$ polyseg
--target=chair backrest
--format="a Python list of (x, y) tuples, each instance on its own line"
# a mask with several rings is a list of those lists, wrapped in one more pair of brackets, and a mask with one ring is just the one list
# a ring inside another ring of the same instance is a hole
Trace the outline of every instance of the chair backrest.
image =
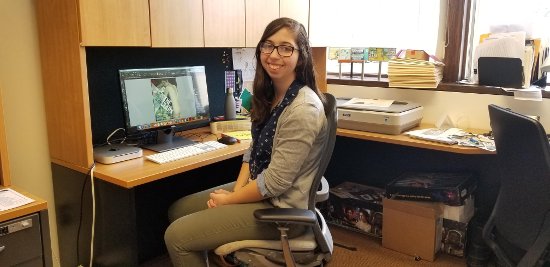
[[(327, 103), (325, 107), (325, 114), (327, 118), (327, 122), (328, 136), (320, 163), (319, 168), (312, 184), (309, 195), (308, 209), (316, 213), (315, 207), (316, 201), (316, 194), (318, 189), (321, 184), (321, 181), (331, 158), (336, 139), (337, 118), (336, 101), (335, 97), (332, 94), (324, 93)], [(318, 224), (313, 230), (318, 245), (321, 251), (326, 252), (330, 251), (330, 247), (325, 239), (320, 225)]]
[(509, 244), (526, 251), (531, 247), (541, 232), (550, 226), (550, 145), (544, 128), (538, 121), (523, 115), (495, 105), (489, 105), (490, 122), (495, 142), (498, 164), (500, 171), (500, 191), (490, 219), (499, 235), (506, 239)]
[(336, 104), (336, 100), (334, 96), (325, 92), (325, 96), (327, 103), (325, 111), (325, 115), (327, 118), (327, 123), (328, 135), (327, 142), (324, 149), (322, 158), (320, 159), (320, 163), (319, 168), (313, 182), (309, 195), (308, 209), (315, 211), (315, 202), (317, 190), (321, 182), (321, 180), (327, 168), (331, 158), (336, 138), (337, 118)]

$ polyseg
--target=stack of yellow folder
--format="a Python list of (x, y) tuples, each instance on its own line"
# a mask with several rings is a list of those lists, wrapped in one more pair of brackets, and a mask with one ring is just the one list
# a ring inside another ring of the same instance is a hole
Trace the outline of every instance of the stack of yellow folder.
[(389, 87), (414, 88), (437, 88), (438, 84), (442, 80), (444, 64), (441, 62), (420, 60), (418, 59), (405, 59), (397, 58), (389, 61), (388, 70)]
[(249, 130), (240, 130), (242, 131), (238, 131), (226, 132), (222, 133), (222, 136), (229, 136), (234, 138), (238, 140), (239, 142), (243, 140), (251, 140), (252, 138), (251, 131)]

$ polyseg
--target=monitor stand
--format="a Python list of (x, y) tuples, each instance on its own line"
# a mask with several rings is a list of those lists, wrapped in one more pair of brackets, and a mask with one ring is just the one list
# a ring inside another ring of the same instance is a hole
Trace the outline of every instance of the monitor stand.
[(140, 147), (158, 152), (162, 152), (190, 145), (197, 143), (196, 142), (187, 138), (176, 136), (174, 135), (175, 131), (172, 129), (167, 129), (163, 130), (157, 130), (157, 144), (145, 144)]

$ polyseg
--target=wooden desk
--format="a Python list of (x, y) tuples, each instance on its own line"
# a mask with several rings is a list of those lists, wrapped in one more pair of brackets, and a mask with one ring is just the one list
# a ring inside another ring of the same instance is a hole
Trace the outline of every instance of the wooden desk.
[[(496, 153), (476, 148), (449, 145), (415, 139), (402, 135), (389, 135), (345, 129), (337, 129), (338, 136), (332, 157), (325, 175), (332, 188), (344, 182), (355, 182), (361, 184), (383, 188), (390, 182), (404, 173), (409, 172), (466, 172), (474, 174), (477, 179), (477, 189), (474, 193), (475, 197), (476, 215), (478, 222), (483, 222), (489, 215), (497, 197), (500, 184), (500, 176), (497, 161)], [(417, 129), (432, 128), (434, 125), (420, 125)], [(484, 133), (486, 130), (468, 130), (474, 133)]]
[[(391, 181), (404, 172), (471, 172), (478, 173), (482, 182), (480, 187), (490, 187), (498, 183), (498, 170), (494, 167), (496, 163), (496, 153), (478, 148), (444, 144), (411, 138), (403, 134), (397, 135), (392, 135), (337, 128), (337, 135), (343, 138), (338, 138), (332, 158), (325, 175), (328, 179), (332, 178), (331, 183), (339, 183), (345, 181), (351, 181), (384, 188), (386, 183)], [(433, 128), (433, 125), (423, 124), (413, 130)], [(482, 133), (487, 131), (475, 129), (467, 130), (473, 133)], [(491, 202), (486, 206), (492, 206)]]
[[(0, 186), (0, 189), (6, 188), (10, 188), (27, 197), (34, 199), (34, 202), (12, 209), (4, 211), (0, 211), (0, 223), (7, 224), (12, 224), (23, 219), (19, 217), (30, 218), (39, 225), (33, 225), (29, 227), (24, 235), (19, 235), (24, 231), (11, 233), (1, 237), (0, 244), (8, 249), (2, 253), (2, 260), (6, 261), (15, 261), (22, 260), (21, 255), (17, 256), (13, 256), (13, 250), (24, 243), (29, 249), (25, 262), (28, 264), (41, 264), (42, 266), (51, 267), (53, 263), (52, 258), (47, 202), (15, 186), (7, 186), (9, 187)], [(20, 238), (28, 238), (28, 240), (20, 241)], [(30, 259), (33, 262), (29, 263)], [(14, 262), (17, 263), (24, 263), (22, 262)]]
[[(114, 164), (107, 165), (96, 162), (96, 168), (94, 174), (95, 177), (103, 180), (126, 188), (130, 188), (141, 185), (170, 176), (198, 168), (227, 159), (242, 155), (250, 145), (250, 141), (244, 141), (220, 150), (210, 152), (193, 157), (165, 164), (157, 164), (146, 159), (144, 157)], [(403, 134), (397, 135), (392, 135), (338, 128), (337, 133), (338, 136), (349, 137), (359, 139), (406, 146), (463, 154), (495, 154), (492, 152), (475, 148), (443, 144), (411, 138)], [(218, 137), (209, 136), (209, 127), (202, 128), (188, 131), (186, 135), (196, 135), (191, 138), (197, 140), (202, 136), (206, 136), (207, 140), (213, 140)], [(434, 126), (428, 125), (422, 125), (414, 129), (430, 128)], [(156, 153), (148, 150), (144, 150), (144, 156)], [(473, 130), (473, 132), (482, 132), (479, 130)]]
[[(96, 163), (94, 174), (94, 186), (96, 210), (96, 233), (94, 243), (94, 266), (136, 266), (166, 252), (163, 238), (164, 232), (168, 226), (167, 209), (176, 200), (188, 194), (203, 190), (235, 180), (241, 165), (241, 157), (249, 146), (251, 141), (243, 141), (228, 147), (180, 160), (164, 164), (158, 164), (148, 160), (143, 157), (108, 165)], [(90, 246), (92, 203), (90, 181), (90, 177), (83, 173), (59, 164), (53, 163), (52, 169), (56, 208), (58, 219), (58, 233), (62, 266), (75, 266), (88, 263)], [(197, 141), (212, 141), (220, 137), (210, 133), (209, 126), (183, 132), (179, 135)], [(80, 262), (76, 263), (76, 238), (79, 221), (83, 218), (80, 233)], [(144, 155), (149, 155), (156, 152), (144, 149)]]
[(35, 201), (26, 205), (12, 209), (4, 211), (0, 211), (0, 222), (9, 220), (26, 215), (42, 211), (43, 210), (47, 210), (47, 202), (31, 194), (16, 187), (12, 186), (6, 187), (0, 186), (0, 189), (6, 188), (10, 188), (26, 196), (35, 200)]
[[(244, 141), (223, 149), (210, 152), (189, 158), (165, 164), (158, 164), (145, 159), (144, 157), (114, 164), (108, 165), (97, 163), (94, 176), (110, 183), (127, 188), (131, 188), (174, 175), (205, 166), (224, 160), (242, 155), (250, 145), (250, 141)], [(476, 148), (443, 144), (411, 138), (403, 134), (397, 135), (392, 135), (338, 128), (337, 131), (337, 136), (349, 137), (359, 139), (406, 146), (463, 154), (495, 154), (492, 152)], [(204, 140), (213, 140), (219, 136), (214, 137), (210, 135), (208, 127), (187, 131), (184, 135), (197, 141), (202, 138), (207, 138)], [(425, 124), (414, 129), (430, 128), (434, 126)], [(144, 149), (144, 156), (156, 153), (155, 152)], [(479, 130), (473, 130), (473, 132), (483, 132)]]
[[(96, 163), (96, 168), (93, 176), (110, 183), (126, 188), (131, 188), (174, 175), (182, 173), (208, 165), (228, 159), (243, 155), (250, 145), (250, 141), (246, 140), (239, 143), (224, 148), (188, 158), (164, 164), (158, 164), (148, 160), (144, 157), (108, 165), (99, 163)], [(183, 132), (182, 136), (197, 141), (208, 141), (215, 140), (220, 137), (210, 133), (210, 127), (204, 127)], [(144, 156), (153, 154), (156, 152), (145, 149), (143, 151)]]
[[(354, 130), (337, 128), (337, 135), (339, 136), (348, 137), (365, 140), (387, 143), (411, 147), (421, 148), (455, 153), (464, 154), (496, 154), (493, 152), (477, 148), (454, 145), (450, 145), (427, 141), (411, 138), (403, 134), (397, 135), (392, 135), (376, 133)], [(433, 125), (424, 124), (410, 130), (433, 128)], [(479, 133), (485, 132), (483, 130), (475, 129), (469, 129), (468, 132)]]
[[(228, 159), (243, 155), (250, 145), (250, 141), (243, 141), (243, 142), (232, 145), (225, 148), (209, 152), (188, 158), (164, 164), (158, 164), (144, 158), (144, 157), (114, 164), (108, 165), (96, 163), (96, 168), (94, 174), (95, 177), (114, 184), (127, 188), (131, 188), (174, 175), (182, 173), (208, 165)], [(144, 156), (156, 153), (145, 149), (143, 149)]]

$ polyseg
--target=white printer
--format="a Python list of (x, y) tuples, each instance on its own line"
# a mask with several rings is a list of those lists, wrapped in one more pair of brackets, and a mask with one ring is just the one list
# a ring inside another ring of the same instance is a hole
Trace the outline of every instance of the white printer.
[(383, 100), (375, 99), (345, 98), (337, 98), (338, 119), (337, 124), (339, 128), (349, 129), (380, 133), (397, 135), (420, 124), (423, 114), (423, 107), (415, 103), (403, 101)]

